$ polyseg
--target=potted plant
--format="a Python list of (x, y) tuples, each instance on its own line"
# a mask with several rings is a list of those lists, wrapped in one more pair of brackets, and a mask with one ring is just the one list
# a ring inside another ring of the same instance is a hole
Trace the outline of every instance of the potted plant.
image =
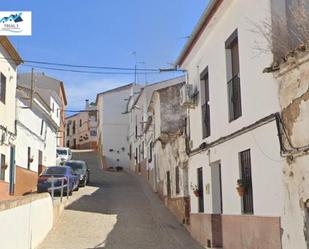
[(239, 196), (243, 197), (245, 195), (247, 187), (248, 187), (248, 181), (245, 179), (238, 179), (237, 182), (237, 186), (236, 188), (238, 192)]
[(198, 197), (200, 196), (200, 191), (198, 187), (196, 186), (198, 185), (192, 185), (191, 183), (191, 189), (192, 189), (195, 196)]
[(6, 170), (8, 168), (8, 164), (4, 164), (0, 166), (2, 167), (1, 168), (4, 170)]

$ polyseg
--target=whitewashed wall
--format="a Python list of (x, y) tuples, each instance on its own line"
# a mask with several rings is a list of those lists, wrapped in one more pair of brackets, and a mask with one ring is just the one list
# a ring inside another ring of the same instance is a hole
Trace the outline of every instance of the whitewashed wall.
[[(191, 139), (193, 144), (193, 148), (197, 148), (203, 141), (209, 143), (249, 125), (270, 114), (279, 111), (278, 94), (278, 86), (276, 80), (269, 74), (262, 74), (263, 69), (272, 63), (272, 53), (262, 53), (254, 48), (259, 44), (266, 44), (260, 32), (252, 32), (256, 24), (269, 19), (270, 15), (270, 0), (253, 1), (227, 0), (222, 3), (217, 12), (213, 17), (181, 67), (188, 70), (189, 82), (200, 90), (200, 74), (208, 66), (209, 78), (211, 129), (211, 136), (203, 140), (202, 131), (201, 101), (190, 112)], [(204, 186), (205, 212), (212, 213), (212, 207), (211, 194), (206, 194), (206, 187), (211, 186), (210, 178), (211, 174), (209, 164), (218, 160), (221, 160), (223, 189), (223, 210), (225, 214), (241, 214), (241, 202), (236, 190), (236, 182), (239, 177), (239, 165), (238, 152), (251, 148), (251, 153), (254, 211), (256, 215), (267, 215), (280, 216), (282, 209), (282, 185), (281, 181), (282, 161), (279, 152), (279, 146), (276, 128), (274, 122), (265, 126), (210, 149), (210, 160), (206, 152), (193, 156), (190, 160), (189, 182), (197, 183), (197, 167), (203, 167), (204, 177)], [(230, 123), (228, 109), (226, 59), (225, 42), (236, 29), (238, 30), (242, 111), (242, 117)], [(197, 212), (197, 199), (192, 193), (191, 207), (192, 213)]]
[[(125, 111), (127, 102), (125, 101), (130, 95), (131, 88), (129, 87), (119, 90), (111, 91), (111, 92), (99, 95), (98, 99), (99, 117), (99, 131), (101, 135), (102, 145), (102, 153), (106, 158), (108, 166), (116, 166), (129, 167), (129, 159), (128, 155), (129, 151), (128, 136), (129, 123), (129, 119), (128, 115), (123, 114)], [(119, 162), (115, 161), (119, 158)], [(111, 153), (110, 149), (114, 150)]]
[[(16, 103), (17, 120), (18, 120), (17, 126), (16, 151), (16, 165), (22, 167), (27, 168), (28, 156), (28, 145), (31, 149), (31, 157), (33, 156), (33, 161), (30, 165), (30, 170), (37, 172), (38, 168), (39, 150), (41, 150), (43, 154), (43, 166), (49, 166), (56, 165), (56, 154), (57, 134), (55, 128), (52, 127), (46, 117), (47, 113), (43, 114), (46, 110), (38, 108), (39, 107), (35, 106), (31, 109), (27, 109), (21, 108), (27, 106), (17, 98)], [(42, 119), (44, 120), (43, 131), (41, 136), (41, 129)]]
[[(16, 69), (16, 65), (11, 61), (4, 60), (0, 60), (0, 72), (3, 73), (6, 78), (6, 103), (4, 104), (0, 101), (0, 123), (3, 127), (7, 127), (8, 131), (14, 133), (15, 131), (14, 125), (15, 119), (15, 104), (16, 84), (17, 74)], [(4, 144), (0, 146), (0, 153), (5, 155), (6, 159), (6, 162), (9, 167), (10, 163), (10, 151), (9, 142), (7, 139)], [(5, 58), (10, 58), (9, 54), (5, 51), (1, 45), (0, 48), (0, 57)], [(9, 168), (5, 172), (5, 181), (9, 182)], [(2, 135), (2, 131), (0, 128), (0, 136)]]
[(52, 201), (49, 195), (45, 194), (46, 196), (43, 198), (35, 200), (26, 204), (17, 206), (17, 207), (0, 211), (0, 216), (1, 224), (0, 228), (1, 240), (1, 248), (10, 249), (23, 249), (36, 248), (44, 239), (53, 226), (53, 206)]

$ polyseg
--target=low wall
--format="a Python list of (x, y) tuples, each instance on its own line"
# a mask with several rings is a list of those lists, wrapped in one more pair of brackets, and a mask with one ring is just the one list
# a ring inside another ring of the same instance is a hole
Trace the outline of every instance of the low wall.
[(0, 201), (7, 200), (11, 198), (13, 197), (9, 194), (9, 183), (5, 182), (0, 180)]
[[(222, 240), (221, 219), (221, 215), (209, 214), (200, 213), (190, 214), (190, 229), (189, 229), (192, 237), (199, 242), (205, 247), (209, 247), (220, 248), (222, 247)], [(241, 247), (234, 247), (233, 249), (239, 248), (244, 249)], [(223, 248), (227, 248), (229, 247), (225, 247)]]
[(173, 198), (165, 197), (165, 201), (164, 202), (168, 209), (175, 215), (179, 222), (180, 222), (183, 224), (189, 224), (190, 212), (190, 198), (188, 197), (181, 197)]
[(264, 217), (241, 215), (222, 215), (222, 230), (223, 244), (224, 248), (229, 249), (239, 248), (246, 249), (281, 249), (281, 239), (280, 218), (276, 217)]
[(10, 249), (23, 249), (36, 248), (44, 239), (53, 226), (53, 204), (50, 195), (46, 193), (36, 194), (16, 198), (13, 200), (9, 200), (0, 202), (0, 219), (1, 223), (0, 228), (0, 240), (1, 248)]
[(191, 214), (190, 219), (190, 232), (193, 238), (200, 242), (205, 247), (231, 249), (239, 248), (244, 249), (281, 249), (281, 233), (280, 218), (276, 217), (265, 217), (246, 215), (230, 215), (210, 214), (201, 213), (197, 214)]
[(37, 189), (37, 187), (38, 173), (30, 170), (28, 170), (22, 167), (16, 166), (16, 175), (15, 194), (16, 196), (25, 195), (23, 194), (35, 192)]

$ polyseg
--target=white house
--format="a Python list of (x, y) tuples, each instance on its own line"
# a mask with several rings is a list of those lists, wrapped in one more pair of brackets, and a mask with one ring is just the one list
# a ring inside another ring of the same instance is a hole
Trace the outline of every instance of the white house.
[(148, 107), (151, 101), (153, 93), (157, 90), (163, 88), (185, 82), (185, 77), (181, 76), (179, 77), (147, 85), (143, 87), (137, 86), (138, 88), (129, 95), (127, 105), (127, 110), (126, 112), (128, 116), (129, 128), (128, 139), (130, 147), (129, 155), (130, 157), (130, 166), (131, 170), (145, 174), (149, 174), (145, 171), (147, 171), (147, 160), (148, 156), (145, 149), (150, 147), (150, 141), (148, 137), (145, 137), (144, 130), (145, 126), (148, 121), (149, 117), (152, 113), (148, 113)]
[[(176, 65), (188, 72), (187, 89), (183, 93), (188, 106), (189, 165), (189, 178), (191, 202), (190, 229), (192, 236), (208, 248), (245, 249), (253, 249), (260, 248), (277, 249), (281, 248), (281, 230), (280, 217), (283, 212), (283, 193), (282, 173), (283, 159), (280, 154), (280, 142), (278, 137), (277, 116), (280, 109), (278, 101), (278, 85), (275, 79), (270, 75), (261, 72), (273, 62), (272, 52), (261, 53), (253, 48), (258, 44), (267, 42), (261, 33), (252, 31), (255, 25), (271, 19), (271, 1), (212, 0), (199, 21), (178, 59)], [(243, 197), (237, 191), (238, 183), (246, 188)]]
[[(44, 100), (52, 109), (51, 114), (56, 121), (60, 126), (58, 130), (57, 139), (57, 146), (63, 147), (65, 144), (64, 140), (65, 136), (64, 132), (65, 126), (64, 128), (65, 122), (65, 110), (67, 103), (66, 95), (63, 81), (50, 77), (43, 72), (41, 73), (22, 73), (18, 74), (18, 80), (19, 84), (28, 88), (31, 88), (31, 84), (33, 84), (34, 90), (39, 93)], [(50, 98), (51, 95), (54, 98)]]
[[(17, 137), (15, 141), (16, 147), (16, 170), (15, 193), (17, 195), (23, 195), (23, 194), (36, 191), (37, 179), (38, 176), (45, 167), (56, 165), (57, 132), (59, 129), (59, 120), (56, 115), (53, 115), (52, 107), (37, 92), (31, 93), (31, 89), (20, 85), (17, 86), (16, 101), (16, 127)], [(55, 101), (51, 95), (50, 98), (50, 103), (54, 103)]]
[(65, 118), (65, 126), (66, 130), (65, 137), (66, 147), (77, 149), (97, 149), (97, 106), (91, 103), (89, 105), (89, 100), (86, 100), (85, 110), (72, 115)]
[(103, 168), (122, 166), (120, 167), (129, 167), (129, 144), (127, 139), (129, 130), (129, 126), (128, 117), (125, 113), (127, 106), (127, 99), (136, 88), (136, 85), (132, 84), (128, 84), (114, 89), (97, 94), (96, 102), (98, 113), (98, 147), (103, 159)]
[(23, 62), (21, 58), (7, 37), (3, 36), (0, 36), (0, 57), (2, 58), (0, 61), (0, 200), (7, 199), (12, 195), (14, 195), (15, 167), (15, 141), (16, 137), (15, 116), (15, 102), (17, 70), (17, 66)]

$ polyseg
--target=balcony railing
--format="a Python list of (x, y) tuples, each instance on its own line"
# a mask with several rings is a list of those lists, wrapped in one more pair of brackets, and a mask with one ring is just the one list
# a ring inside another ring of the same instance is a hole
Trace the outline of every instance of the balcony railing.
[(229, 112), (229, 120), (232, 121), (238, 118), (242, 115), (241, 98), (240, 80), (239, 75), (240, 74), (237, 74), (227, 83), (228, 87), (228, 92)]

